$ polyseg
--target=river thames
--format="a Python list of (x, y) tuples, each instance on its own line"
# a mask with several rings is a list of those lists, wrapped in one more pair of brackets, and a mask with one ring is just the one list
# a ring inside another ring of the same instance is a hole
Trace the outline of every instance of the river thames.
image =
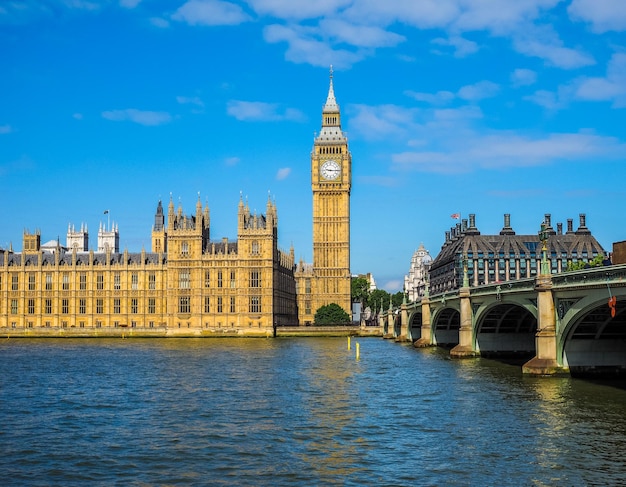
[[(321, 486), (325, 485), (378, 486), (552, 486), (623, 485), (626, 481), (626, 391), (617, 387), (568, 378), (533, 378), (521, 376), (520, 367), (482, 359), (450, 360), (446, 350), (418, 349), (377, 338), (353, 339), (349, 351), (346, 337), (272, 339), (4, 339), (0, 347), (0, 474), (4, 485), (224, 485)], [(360, 346), (360, 360), (356, 360), (356, 343)]]

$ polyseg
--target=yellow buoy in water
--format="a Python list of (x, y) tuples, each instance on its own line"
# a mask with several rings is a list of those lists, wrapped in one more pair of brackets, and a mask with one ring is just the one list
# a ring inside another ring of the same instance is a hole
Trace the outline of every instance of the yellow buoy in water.
[(359, 360), (360, 358), (360, 345), (357, 341), (356, 346), (356, 360)]
[(351, 348), (351, 339), (349, 335), (347, 338), (347, 349), (350, 350)]

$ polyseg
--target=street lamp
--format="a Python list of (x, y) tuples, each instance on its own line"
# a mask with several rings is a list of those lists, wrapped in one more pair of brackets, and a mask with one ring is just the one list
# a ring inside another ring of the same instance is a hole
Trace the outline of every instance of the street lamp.
[(539, 238), (542, 243), (542, 249), (541, 272), (542, 275), (546, 275), (550, 274), (550, 271), (547, 258), (547, 243), (549, 236), (549, 232), (548, 232), (546, 223), (542, 221), (540, 230), (538, 233)]
[(467, 252), (464, 252), (463, 255), (462, 259), (463, 269), (463, 287), (465, 288), (469, 287), (468, 263), (468, 259)]

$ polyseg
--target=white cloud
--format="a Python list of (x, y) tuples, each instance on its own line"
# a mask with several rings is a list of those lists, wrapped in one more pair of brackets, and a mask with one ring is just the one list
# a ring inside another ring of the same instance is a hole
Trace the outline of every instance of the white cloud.
[(165, 19), (158, 17), (151, 17), (149, 20), (151, 24), (155, 26), (155, 27), (164, 28), (168, 28), (170, 25), (169, 21)]
[(119, 2), (120, 6), (130, 9), (137, 7), (142, 0), (120, 0)]
[(450, 102), (455, 99), (455, 94), (449, 91), (439, 91), (435, 94), (419, 92), (415, 92), (411, 90), (407, 90), (404, 94), (418, 101), (422, 101), (432, 105), (444, 105)]
[(227, 110), (228, 114), (241, 121), (302, 121), (307, 118), (298, 110), (289, 108), (282, 110), (279, 104), (260, 102), (252, 102), (237, 100), (232, 100), (228, 103)]
[(535, 71), (527, 69), (520, 68), (514, 70), (510, 78), (513, 86), (518, 87), (531, 85), (535, 83), (537, 79), (537, 74)]
[(237, 25), (251, 20), (251, 18), (240, 6), (233, 3), (217, 0), (189, 0), (184, 4), (172, 15), (172, 19), (179, 21), (185, 22), (191, 25), (206, 25), (210, 26), (225, 25)]
[(171, 117), (169, 113), (165, 112), (144, 111), (135, 109), (126, 109), (122, 110), (116, 110), (106, 111), (102, 113), (103, 118), (113, 121), (130, 121), (141, 125), (150, 126), (162, 125), (171, 121)]
[(96, 1), (82, 0), (63, 0), (63, 4), (67, 7), (72, 9), (87, 10), (97, 10), (101, 7), (100, 3)]
[(8, 134), (12, 132), (13, 132), (13, 130), (11, 126), (7, 124), (3, 125), (0, 125), (0, 134)]
[(287, 178), (291, 172), (291, 168), (281, 168), (277, 171), (276, 178), (278, 180), (283, 180)]
[(331, 15), (342, 8), (351, 4), (354, 0), (325, 0), (305, 1), (283, 0), (247, 0), (250, 5), (258, 14), (271, 16), (283, 19), (306, 19), (322, 17), (327, 17)]
[(83, 114), (81, 113), (75, 113), (71, 116), (75, 119), (78, 120), (82, 120), (83, 118)]
[(379, 25), (390, 25), (397, 22), (424, 29), (449, 26), (459, 15), (461, 10), (460, 0), (422, 0), (418, 1), (406, 0), (359, 0), (354, 2), (343, 13), (347, 19), (361, 23), (367, 23)]
[(504, 132), (483, 136), (475, 132), (471, 137), (457, 138), (453, 141), (448, 141), (447, 149), (398, 153), (391, 156), (395, 169), (452, 174), (474, 171), (480, 169), (505, 169), (513, 167), (525, 167), (545, 165), (557, 162), (583, 160), (596, 157), (613, 158), (618, 159), (626, 150), (626, 145), (614, 137), (605, 137), (587, 133), (549, 134), (542, 138), (534, 138)]
[(286, 26), (275, 24), (266, 26), (264, 30), (264, 37), (267, 42), (272, 43), (286, 42), (288, 46), (285, 57), (289, 61), (296, 63), (307, 63), (314, 66), (325, 67), (332, 65), (337, 68), (346, 68), (366, 57), (364, 52), (351, 52), (345, 49), (334, 49), (325, 41), (317, 38), (320, 29), (296, 26)]
[(341, 20), (335, 19), (327, 19), (320, 21), (321, 35), (330, 37), (338, 42), (345, 43), (353, 46), (370, 48), (383, 47), (392, 47), (406, 40), (404, 36), (389, 32), (376, 26), (358, 25)]
[(420, 112), (419, 110), (393, 105), (370, 106), (366, 105), (351, 105), (348, 107), (351, 130), (362, 135), (363, 139), (376, 140), (384, 139), (390, 136), (397, 137), (406, 137), (411, 131)]
[(568, 8), (568, 12), (573, 20), (579, 20), (590, 23), (593, 31), (599, 33), (603, 33), (609, 31), (622, 31), (626, 30), (626, 10), (624, 0), (573, 0)]
[(204, 102), (200, 98), (196, 96), (192, 97), (177, 96), (176, 99), (179, 104), (187, 105), (191, 105), (196, 108), (192, 108), (192, 113), (203, 113), (204, 109)]
[(431, 41), (431, 43), (442, 46), (448, 46), (454, 48), (454, 56), (458, 58), (462, 58), (474, 53), (478, 51), (478, 44), (475, 42), (466, 39), (460, 36), (453, 36), (447, 39), (441, 38), (436, 38)]
[(462, 11), (454, 21), (454, 28), (463, 31), (487, 30), (499, 36), (507, 36), (513, 31), (517, 31), (540, 16), (542, 10), (547, 10), (556, 6), (562, 0), (520, 0), (505, 2), (498, 0), (485, 0), (477, 1), (460, 0), (456, 2)]
[(616, 53), (612, 57), (607, 66), (607, 70), (606, 77), (584, 78), (578, 81), (578, 85), (575, 94), (576, 98), (583, 100), (596, 101), (612, 101), (615, 108), (622, 108), (626, 107), (626, 53)]
[(234, 166), (240, 163), (240, 158), (235, 156), (233, 156), (226, 159), (225, 160), (226, 165), (229, 166)]
[(498, 85), (492, 82), (484, 80), (474, 84), (465, 86), (459, 89), (457, 96), (462, 99), (473, 102), (492, 97), (497, 95), (500, 89)]
[(570, 48), (564, 47), (562, 42), (551, 26), (545, 26), (537, 27), (529, 26), (522, 31), (516, 32), (513, 36), (513, 45), (518, 52), (527, 56), (533, 57), (537, 57), (544, 60), (550, 65), (564, 69), (574, 69), (595, 64), (594, 58), (584, 52)]

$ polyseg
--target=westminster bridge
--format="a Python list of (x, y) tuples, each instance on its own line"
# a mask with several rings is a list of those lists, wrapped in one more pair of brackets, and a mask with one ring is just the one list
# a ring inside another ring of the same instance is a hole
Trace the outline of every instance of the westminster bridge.
[(461, 289), (424, 297), (420, 302), (404, 303), (398, 308), (380, 313), (379, 322), (386, 338), (413, 342), (416, 347), (440, 346), (450, 348), (451, 357), (460, 358), (482, 356), (486, 357), (529, 358), (522, 368), (523, 373), (531, 375), (552, 375), (562, 373), (577, 375), (617, 375), (626, 373), (626, 265), (614, 265), (557, 274), (543, 274), (533, 278), (470, 287), (466, 278)]

